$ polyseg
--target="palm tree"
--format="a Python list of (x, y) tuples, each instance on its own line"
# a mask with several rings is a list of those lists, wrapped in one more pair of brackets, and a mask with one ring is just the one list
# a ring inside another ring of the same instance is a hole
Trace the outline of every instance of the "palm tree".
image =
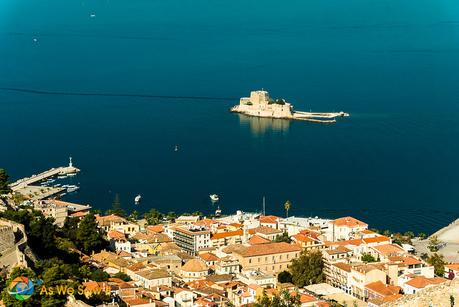
[(288, 212), (291, 207), (292, 204), (291, 203), (289, 200), (287, 200), (284, 205), (284, 207), (286, 211), (286, 216), (288, 219)]

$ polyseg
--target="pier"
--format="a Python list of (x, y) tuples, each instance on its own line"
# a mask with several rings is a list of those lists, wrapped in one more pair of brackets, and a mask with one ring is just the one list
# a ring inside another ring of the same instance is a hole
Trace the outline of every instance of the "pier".
[(74, 167), (72, 162), (72, 158), (70, 156), (69, 160), (69, 164), (70, 165), (56, 168), (52, 168), (39, 174), (35, 174), (30, 177), (23, 178), (18, 180), (14, 182), (9, 185), (12, 191), (14, 192), (18, 190), (22, 189), (33, 184), (56, 176), (63, 175), (74, 174), (80, 172), (80, 169)]

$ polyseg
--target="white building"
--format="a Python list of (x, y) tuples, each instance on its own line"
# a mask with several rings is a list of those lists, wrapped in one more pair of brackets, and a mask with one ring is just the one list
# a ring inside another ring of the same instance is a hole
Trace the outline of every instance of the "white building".
[(211, 246), (210, 233), (211, 232), (202, 227), (198, 227), (190, 225), (190, 226), (177, 227), (174, 232), (173, 238), (175, 243), (182, 249), (186, 252), (192, 255), (196, 255), (199, 250), (205, 249)]
[(357, 234), (367, 229), (368, 229), (368, 224), (365, 223), (352, 217), (348, 216), (349, 217), (344, 217), (333, 220), (328, 223), (327, 236), (327, 240), (332, 241), (344, 240), (348, 240), (356, 238)]
[(165, 286), (172, 287), (172, 278), (166, 270), (158, 269), (145, 269), (132, 274), (132, 279), (137, 280), (137, 284), (138, 284), (147, 289), (151, 289), (158, 286)]

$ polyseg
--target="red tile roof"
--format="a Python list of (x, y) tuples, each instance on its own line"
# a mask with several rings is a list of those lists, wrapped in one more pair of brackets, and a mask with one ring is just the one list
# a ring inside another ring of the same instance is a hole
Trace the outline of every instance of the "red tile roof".
[(358, 227), (366, 227), (369, 225), (368, 224), (367, 224), (350, 216), (344, 217), (336, 219), (330, 222), (337, 226), (342, 227), (347, 227), (351, 228)]

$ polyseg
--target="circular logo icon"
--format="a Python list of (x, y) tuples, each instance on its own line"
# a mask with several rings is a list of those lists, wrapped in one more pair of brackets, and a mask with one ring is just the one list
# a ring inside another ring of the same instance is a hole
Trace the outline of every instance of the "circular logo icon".
[(14, 297), (18, 300), (23, 301), (27, 299), (33, 295), (34, 291), (34, 285), (33, 280), (29, 278), (24, 276), (21, 276), (17, 277), (10, 283), (8, 293)]

